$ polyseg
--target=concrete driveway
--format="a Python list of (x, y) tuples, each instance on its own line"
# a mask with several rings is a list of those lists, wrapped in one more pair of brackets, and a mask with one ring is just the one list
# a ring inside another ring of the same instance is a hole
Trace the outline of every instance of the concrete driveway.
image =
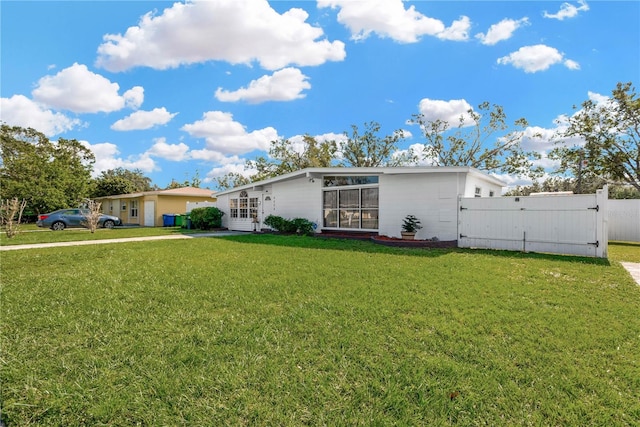
[(90, 245), (102, 244), (123, 243), (141, 241), (168, 240), (188, 239), (206, 237), (218, 237), (247, 234), (246, 232), (224, 231), (219, 232), (205, 233), (201, 233), (189, 235), (175, 235), (157, 236), (139, 237), (112, 239), (91, 240), (62, 242), (35, 244), (13, 245), (0, 246), (0, 251), (7, 251), (41, 248)]

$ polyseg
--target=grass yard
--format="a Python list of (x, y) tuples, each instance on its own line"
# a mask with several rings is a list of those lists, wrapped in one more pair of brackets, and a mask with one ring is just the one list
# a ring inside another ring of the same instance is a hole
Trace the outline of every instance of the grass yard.
[(46, 243), (67, 242), (72, 241), (91, 240), (110, 239), (153, 236), (183, 233), (192, 234), (202, 232), (199, 230), (189, 230), (176, 227), (117, 227), (113, 229), (98, 228), (93, 235), (87, 228), (69, 228), (62, 231), (55, 231), (45, 228), (40, 228), (31, 223), (26, 225), (21, 225), (19, 234), (9, 240), (4, 232), (0, 233), (0, 245), (18, 245), (25, 244)]
[(636, 426), (640, 424), (640, 289), (617, 261), (640, 253), (640, 245), (610, 245), (611, 261), (535, 254), (458, 250), (402, 250), (362, 242), (273, 235), (244, 236), (3, 252), (1, 256), (1, 414), (8, 426), (155, 425), (179, 426), (430, 425)]

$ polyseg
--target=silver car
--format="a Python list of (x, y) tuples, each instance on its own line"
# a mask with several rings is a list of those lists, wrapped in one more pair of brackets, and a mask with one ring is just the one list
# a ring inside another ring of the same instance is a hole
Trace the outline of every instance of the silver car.
[[(85, 227), (86, 217), (90, 211), (87, 209), (62, 209), (46, 214), (39, 215), (36, 223), (38, 227), (46, 227), (56, 231), (63, 230), (68, 227)], [(98, 226), (105, 228), (112, 228), (123, 224), (120, 218), (114, 216), (102, 214), (99, 219)]]

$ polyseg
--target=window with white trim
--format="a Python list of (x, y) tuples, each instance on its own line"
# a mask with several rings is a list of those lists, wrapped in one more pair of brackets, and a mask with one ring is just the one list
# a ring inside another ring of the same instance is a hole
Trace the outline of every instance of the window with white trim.
[(250, 218), (254, 219), (258, 217), (258, 199), (257, 197), (255, 198), (250, 198), (249, 201), (249, 208)]
[(324, 177), (323, 181), (325, 189), (323, 191), (323, 227), (328, 228), (359, 229), (368, 229), (373, 230), (378, 229), (379, 203), (378, 198), (379, 192), (377, 184), (378, 176), (342, 176), (331, 177)]
[(248, 218), (248, 193), (244, 190), (240, 192), (239, 203), (239, 217), (242, 218)]
[(481, 197), (482, 191), (480, 187), (475, 187), (475, 192), (474, 197)]
[(138, 201), (136, 200), (131, 200), (130, 203), (130, 217), (133, 218), (137, 218), (138, 216)]
[(238, 218), (239, 213), (238, 210), (238, 199), (230, 199), (230, 217), (233, 218)]
[[(230, 218), (249, 218), (249, 200), (247, 191), (244, 190), (239, 193), (239, 197), (235, 198), (229, 199), (230, 214)], [(257, 198), (251, 198), (252, 201), (256, 206), (255, 210), (257, 215)]]

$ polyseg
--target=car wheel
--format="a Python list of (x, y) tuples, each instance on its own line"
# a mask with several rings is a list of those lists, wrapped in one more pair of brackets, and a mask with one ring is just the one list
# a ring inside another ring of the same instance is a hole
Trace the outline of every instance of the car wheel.
[(115, 225), (114, 221), (110, 220), (105, 220), (102, 227), (110, 229), (114, 227)]
[(57, 221), (52, 224), (51, 229), (55, 231), (61, 231), (65, 229), (66, 225), (61, 221)]

